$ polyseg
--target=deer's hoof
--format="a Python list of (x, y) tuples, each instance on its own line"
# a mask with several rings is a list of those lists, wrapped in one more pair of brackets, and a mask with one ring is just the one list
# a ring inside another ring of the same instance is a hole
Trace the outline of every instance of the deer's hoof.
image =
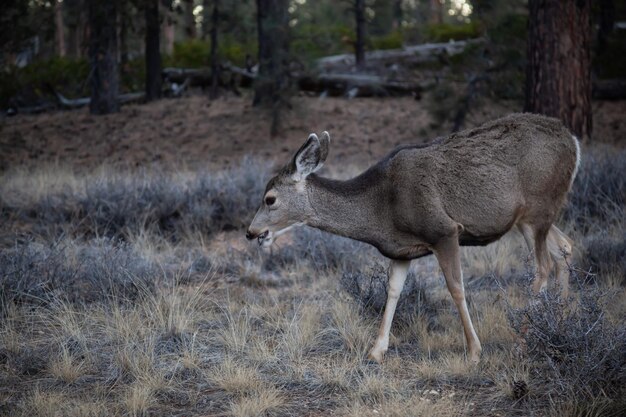
[(384, 351), (380, 350), (371, 350), (368, 356), (368, 359), (375, 362), (379, 364), (382, 364), (384, 356)]
[(469, 357), (469, 361), (473, 364), (477, 364), (480, 362), (481, 352), (479, 349), (478, 351), (472, 352), (470, 352)]

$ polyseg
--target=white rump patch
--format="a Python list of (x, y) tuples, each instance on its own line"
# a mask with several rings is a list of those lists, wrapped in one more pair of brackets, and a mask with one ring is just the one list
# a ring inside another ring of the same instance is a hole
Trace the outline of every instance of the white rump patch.
[(579, 169), (581, 158), (581, 154), (580, 145), (579, 141), (576, 136), (572, 135), (572, 138), (574, 142), (576, 149), (576, 164), (570, 182), (570, 189), (571, 189)]

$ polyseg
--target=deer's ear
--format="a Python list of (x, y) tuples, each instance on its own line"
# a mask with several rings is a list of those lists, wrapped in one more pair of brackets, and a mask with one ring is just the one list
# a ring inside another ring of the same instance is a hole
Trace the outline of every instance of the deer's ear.
[(321, 135), (321, 138), (319, 138), (320, 142), (321, 154), (321, 163), (323, 164), (328, 156), (330, 143), (330, 136), (328, 132), (327, 131), (323, 131)]
[(293, 177), (296, 181), (304, 180), (307, 176), (321, 168), (328, 154), (329, 142), (330, 138), (327, 132), (323, 132), (321, 141), (315, 133), (311, 134), (306, 142), (298, 151), (295, 155), (292, 163)]

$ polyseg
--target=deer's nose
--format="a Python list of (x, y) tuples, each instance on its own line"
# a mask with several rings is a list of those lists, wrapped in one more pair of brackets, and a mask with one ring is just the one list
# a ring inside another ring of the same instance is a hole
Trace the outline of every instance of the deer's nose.
[(248, 229), (246, 232), (246, 239), (251, 240), (253, 240), (256, 236), (257, 235), (253, 233)]

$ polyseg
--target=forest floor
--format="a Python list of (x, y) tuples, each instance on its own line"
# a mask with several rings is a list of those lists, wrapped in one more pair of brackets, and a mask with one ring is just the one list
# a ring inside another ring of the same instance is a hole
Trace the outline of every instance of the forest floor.
[[(334, 147), (327, 165), (349, 162), (362, 166), (372, 163), (400, 144), (426, 142), (450, 132), (450, 123), (436, 124), (429, 112), (427, 99), (417, 101), (411, 98), (375, 98), (359, 99), (296, 97), (292, 99), (292, 109), (284, 113), (280, 135), (272, 138), (270, 134), (269, 112), (252, 107), (250, 97), (226, 97), (212, 102), (200, 94), (180, 99), (163, 100), (146, 105), (127, 105), (120, 113), (104, 116), (91, 116), (87, 109), (53, 112), (36, 116), (20, 115), (0, 121), (0, 172), (11, 167), (54, 163), (90, 169), (95, 166), (106, 165), (126, 168), (141, 167), (157, 164), (171, 169), (207, 167), (211, 169), (237, 165), (245, 155), (282, 162), (298, 148), (310, 132), (330, 131)], [(594, 142), (626, 146), (626, 101), (594, 102)], [(469, 113), (466, 125), (471, 127), (521, 109), (523, 104), (512, 102), (488, 102)]]
[[(513, 233), (485, 248), (463, 248), (462, 258), (469, 308), (485, 352), (478, 366), (468, 362), (460, 320), (433, 256), (413, 262), (392, 331), (391, 345), (382, 365), (369, 363), (366, 355), (375, 338), (385, 296), (385, 259), (369, 246), (302, 227), (279, 238), (270, 253), (245, 240), (244, 231), (261, 200), (264, 187), (277, 165), (287, 162), (312, 131), (329, 130), (332, 140), (324, 174), (341, 177), (354, 175), (399, 144), (423, 142), (448, 132), (450, 125), (434, 123), (424, 102), (408, 99), (346, 99), (295, 97), (278, 136), (270, 138), (268, 114), (251, 107), (249, 98), (225, 98), (212, 102), (198, 95), (186, 98), (124, 107), (119, 114), (96, 117), (84, 110), (7, 118), (0, 124), (0, 416), (417, 416), (622, 416), (626, 410), (626, 142), (626, 102), (594, 103), (594, 143), (583, 146), (583, 163), (558, 226), (577, 243), (571, 271), (572, 298), (564, 300), (552, 294), (531, 301), (528, 290), (533, 264), (522, 238)], [(519, 103), (491, 103), (469, 113), (468, 127), (519, 109)]]

